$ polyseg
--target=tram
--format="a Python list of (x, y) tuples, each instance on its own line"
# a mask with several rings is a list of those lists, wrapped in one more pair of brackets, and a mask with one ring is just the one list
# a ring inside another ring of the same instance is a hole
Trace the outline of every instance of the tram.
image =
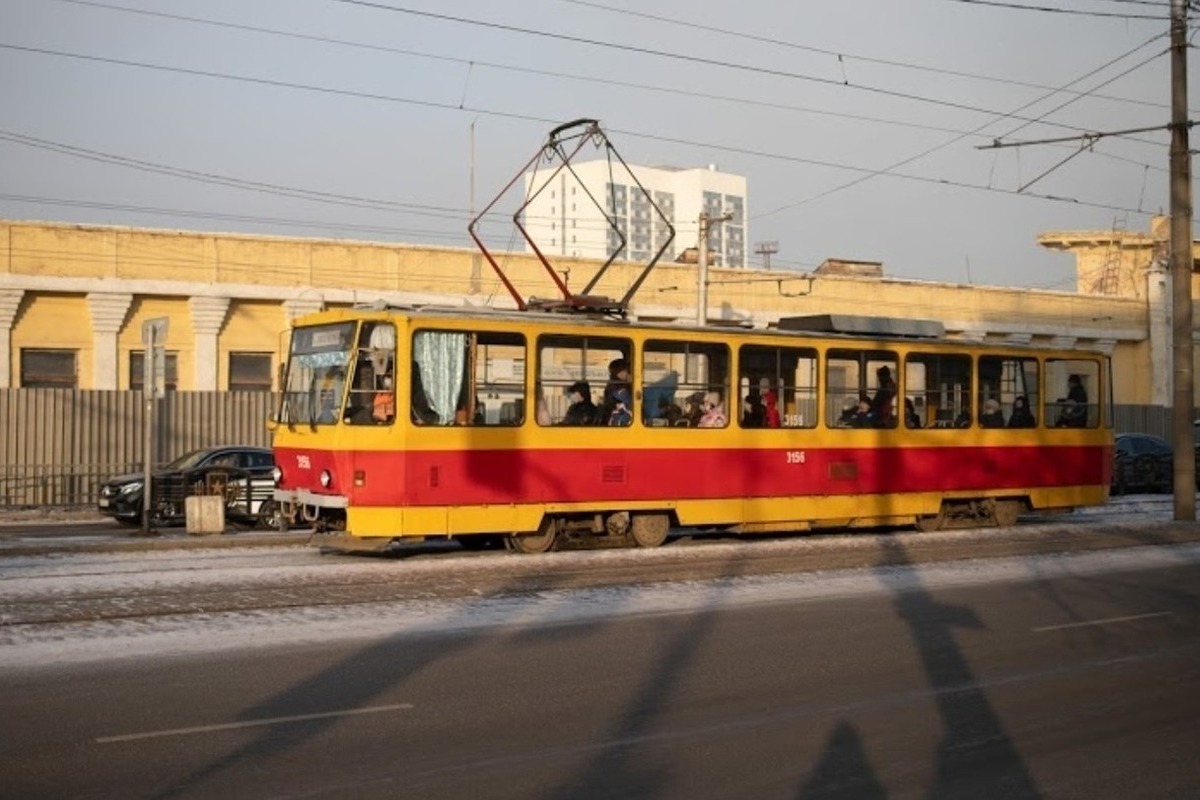
[[(287, 513), (312, 523), (333, 547), (383, 549), (396, 539), (452, 536), (469, 546), (502, 538), (518, 551), (548, 551), (564, 536), (621, 538), (645, 547), (660, 544), (674, 525), (748, 533), (909, 524), (927, 530), (956, 525), (1008, 525), (1020, 514), (1106, 503), (1112, 465), (1111, 364), (1100, 354), (953, 342), (924, 330), (886, 335), (863, 333), (865, 327), (905, 331), (906, 320), (784, 319), (777, 330), (731, 330), (507, 312), (384, 308), (329, 310), (301, 319), (292, 332), (285, 388), (275, 422), (276, 499)], [(711, 404), (725, 412), (713, 427), (695, 418), (695, 408)], [(569, 412), (583, 398), (595, 409), (587, 420)], [(623, 400), (624, 414), (605, 409), (605, 395)], [(890, 411), (876, 399), (891, 394)], [(611, 374), (614, 362), (628, 372)]]
[[(675, 526), (747, 534), (914, 525), (920, 529), (1011, 525), (1024, 513), (1055, 512), (1107, 502), (1112, 467), (1111, 364), (1105, 354), (952, 340), (936, 322), (829, 315), (788, 317), (763, 330), (633, 320), (624, 312), (644, 273), (620, 301), (568, 293), (551, 304), (525, 301), (476, 237), (514, 299), (516, 310), (378, 306), (324, 310), (297, 319), (292, 329), (280, 404), (272, 418), (276, 500), (286, 517), (313, 525), (316, 542), (337, 549), (385, 549), (399, 541), (451, 537), (469, 548), (503, 542), (519, 552), (545, 552), (568, 540), (658, 546)], [(570, 169), (562, 137), (576, 126), (592, 140), (600, 134), (593, 120), (556, 128), (539, 157), (555, 152)]]

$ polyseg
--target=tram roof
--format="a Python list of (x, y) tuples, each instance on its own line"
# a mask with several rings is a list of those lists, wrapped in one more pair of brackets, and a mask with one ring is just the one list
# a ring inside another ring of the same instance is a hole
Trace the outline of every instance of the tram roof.
[(799, 331), (823, 333), (836, 333), (866, 336), (924, 338), (945, 338), (945, 325), (939, 321), (854, 315), (828, 314), (783, 317), (778, 322), (778, 329), (785, 331)]
[[(586, 313), (575, 310), (569, 313), (542, 309), (515, 310), (502, 308), (444, 305), (373, 303), (355, 305), (354, 312), (392, 311), (421, 316), (476, 317), (528, 322), (532, 320), (584, 322), (620, 327), (634, 325), (651, 328), (708, 330), (753, 329), (753, 325), (744, 320), (712, 321), (702, 327), (693, 321), (659, 317), (638, 318), (616, 317), (599, 313)], [(945, 339), (945, 326), (939, 321), (842, 314), (814, 314), (799, 316), (787, 316), (769, 324), (766, 329), (792, 333), (829, 334), (863, 337)]]

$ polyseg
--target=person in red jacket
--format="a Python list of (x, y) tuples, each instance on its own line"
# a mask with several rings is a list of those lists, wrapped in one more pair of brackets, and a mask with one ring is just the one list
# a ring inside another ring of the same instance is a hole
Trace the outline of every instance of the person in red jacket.
[(768, 428), (777, 428), (781, 427), (781, 418), (777, 406), (777, 398), (774, 391), (769, 390), (763, 393), (762, 398), (764, 405), (764, 425)]

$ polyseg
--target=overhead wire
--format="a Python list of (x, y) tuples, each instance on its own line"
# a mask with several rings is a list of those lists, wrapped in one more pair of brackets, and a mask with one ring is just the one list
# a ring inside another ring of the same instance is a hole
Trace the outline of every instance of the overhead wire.
[[(55, 53), (37, 48), (23, 48), (15, 45), (12, 49), (23, 49), (35, 52), (45, 52), (56, 55), (62, 55), (66, 57), (81, 57), (87, 59), (105, 61), (152, 69), (165, 69), (210, 77), (226, 77), (233, 80), (242, 80), (287, 88), (312, 90), (365, 98), (370, 99), (385, 99), (400, 102), (414, 102), (424, 105), (428, 105), (440, 108), (449, 108), (460, 109), (463, 105), (431, 103), (420, 101), (414, 101), (409, 98), (403, 98), (383, 97), (366, 93), (309, 86), (281, 81), (275, 81), (264, 79), (247, 78), (243, 76), (235, 76), (196, 70), (189, 70), (180, 68), (164, 67), (157, 65), (142, 64), (135, 62), (128, 62), (116, 59), (108, 59), (70, 54)], [(891, 176), (912, 180), (919, 180), (947, 185), (953, 185), (967, 188), (992, 190), (988, 187), (948, 181), (941, 179), (933, 179), (911, 175), (898, 174)], [(558, 121), (543, 119), (530, 115), (518, 115), (484, 109), (472, 109), (478, 113), (489, 114), (503, 117), (519, 119), (527, 121), (552, 122)], [(857, 171), (872, 172), (862, 168), (858, 168), (848, 165), (842, 165), (808, 159), (799, 159), (804, 163), (818, 164), (822, 166), (830, 166), (840, 169), (848, 169)], [(696, 142), (692, 146), (721, 150), (728, 152), (750, 152), (742, 148), (729, 148)], [(933, 102), (950, 107), (965, 107), (960, 104), (946, 103), (933, 99), (899, 93), (898, 94), (907, 98), (920, 100), (926, 102)], [(409, 11), (405, 9), (401, 9), (376, 3), (353, 2), (353, 0), (334, 0), (340, 2), (348, 2), (355, 5), (363, 5), (386, 8), (393, 10)], [(330, 201), (342, 204), (350, 202), (358, 202), (363, 198), (352, 198), (344, 194), (343, 196), (331, 196)], [(657, 139), (661, 141), (681, 141), (637, 132), (625, 131), (629, 135), (652, 139)], [(403, 206), (407, 205), (420, 208), (420, 204), (395, 204), (389, 201), (381, 201), (367, 200), (368, 204), (379, 202), (395, 206)], [(105, 4), (82, 2), (78, 0), (60, 0), (64, 2), (73, 2), (79, 5), (93, 5), (103, 7), (109, 7)], [(1072, 198), (1065, 198), (1050, 196), (1043, 196), (1047, 199), (1079, 203), (1079, 200)], [(273, 190), (281, 190), (288, 196), (294, 196), (289, 193), (295, 191), (287, 187), (274, 186)], [(779, 154), (771, 154), (761, 153), (760, 155), (769, 158), (780, 158)], [(966, 109), (988, 113), (996, 113), (981, 109), (965, 106)], [(255, 182), (242, 182), (241, 188), (254, 188), (250, 184)], [(177, 177), (187, 177), (177, 172), (169, 171), (164, 174), (171, 174)], [(797, 75), (790, 76), (802, 79), (811, 79), (811, 76)], [(743, 65), (727, 64), (734, 68), (750, 68)], [(668, 57), (677, 57), (677, 54), (671, 54), (659, 53)], [(1109, 208), (1116, 208), (1110, 205), (1102, 204), (1098, 207)], [(312, 195), (306, 193), (303, 199), (313, 199)], [(226, 180), (214, 180), (218, 183), (224, 183)], [(528, 33), (528, 29), (517, 29)], [(508, 68), (500, 64), (497, 68)], [(432, 15), (444, 18), (446, 15)], [(548, 35), (541, 32), (535, 32), (541, 35)], [(720, 65), (724, 62), (713, 62)], [(120, 163), (118, 160), (109, 163)], [(190, 179), (201, 179), (196, 176)], [(840, 86), (841, 82), (833, 82)], [(175, 168), (165, 168), (170, 171)], [(1073, 126), (1059, 126), (1070, 128)], [(1039, 195), (1027, 195), (1036, 197)], [(30, 143), (26, 141), (21, 143)]]
[(945, 0), (949, 2), (994, 7), (1009, 9), (1059, 14), (1122, 19), (1129, 20), (1136, 19), (1157, 20), (1164, 21), (1168, 20), (1168, 15), (1149, 15), (1072, 9), (1052, 6), (1028, 5), (1000, 0)]
[[(681, 19), (648, 13), (644, 11), (614, 7), (591, 0), (558, 0), (563, 3), (601, 10), (614, 14), (655, 21), (671, 26), (713, 33), (723, 36), (813, 53), (839, 59), (848, 59), (865, 63), (1026, 88), (1065, 91), (1060, 87), (987, 75), (979, 73), (936, 67), (891, 59), (887, 59), (805, 45), (768, 36), (757, 35), (722, 27), (712, 26), (686, 19)], [(1168, 109), (1170, 104), (1156, 102), (1142, 99), (1092, 93), (1094, 98)], [(81, 2), (86, 0), (60, 0), (64, 2)]]
[(370, 0), (330, 0), (330, 2), (364, 7), (372, 9), (446, 21), (468, 26), (475, 26), (615, 50), (751, 73), (792, 79), (845, 89), (851, 89), (879, 95), (976, 113), (995, 114), (992, 110), (968, 104), (873, 86), (769, 67), (751, 65), (690, 54), (686, 54), (559, 33), (512, 25), (408, 8)]
[[(396, 48), (354, 42), (347, 40), (298, 34), (262, 27), (223, 22), (188, 16), (169, 14), (125, 7), (91, 0), (57, 0), (57, 1), (76, 5), (141, 14), (198, 24), (213, 25), (273, 35), (332, 43), (345, 46), (360, 47), (376, 50), (426, 58), (431, 58), (473, 65), (479, 64), (499, 69), (514, 69), (530, 72), (541, 72), (545, 74), (557, 74), (546, 71), (528, 70), (524, 68), (515, 68), (504, 65), (465, 59), (458, 59)], [(854, 58), (886, 64), (917, 69), (928, 69), (934, 71), (938, 70), (922, 66), (855, 55)], [(334, 2), (345, 2), (369, 5), (407, 13), (424, 13), (376, 3), (363, 3), (359, 0), (334, 0)], [(161, 65), (153, 65), (134, 62), (124, 62), (108, 59), (117, 63), (127, 63), (131, 66), (173, 70), (182, 69)], [(772, 39), (764, 39), (768, 41), (786, 46), (792, 46), (830, 54), (834, 52), (780, 41)], [(214, 77), (224, 77), (234, 80), (262, 80), (227, 74), (202, 72), (201, 74), (210, 75)], [(339, 90), (323, 87), (305, 86), (301, 85), (296, 88), (305, 88), (318, 91), (341, 92), (349, 94), (355, 94), (347, 90)], [(1094, 91), (1085, 93), (1098, 98), (1117, 100), (1124, 102), (1138, 102), (1127, 98), (1115, 98), (1099, 95)], [(490, 24), (472, 20), (463, 20), (443, 15), (432, 15), (442, 18), (468, 22), (472, 24)], [(564, 2), (574, 2), (599, 8), (609, 8), (597, 3), (585, 3), (581, 0), (564, 0)], [(944, 71), (950, 74), (956, 74), (986, 80), (987, 76), (972, 75), (968, 73), (960, 73), (953, 71)], [(553, 34), (527, 29), (514, 29), (524, 32), (535, 33), (539, 35), (559, 36), (559, 34)], [(68, 57), (99, 58), (67, 53), (56, 52), (52, 54)], [(992, 114), (998, 113), (993, 110), (971, 107), (966, 109)], [(631, 84), (638, 88), (660, 90), (665, 90), (660, 87), (648, 87), (644, 85)], [(885, 123), (904, 125), (915, 125), (910, 123), (879, 120)], [(1027, 85), (1048, 89), (1052, 87), (1042, 87), (1036, 84), (1025, 84), (1018, 82), (1011, 82), (1017, 85)], [(731, 33), (730, 35), (742, 36), (749, 38), (766, 38), (764, 37), (754, 37), (744, 34)], [(695, 58), (692, 56), (673, 54), (663, 54), (675, 57)], [(736, 102), (738, 98), (713, 98)], [(746, 65), (732, 65), (741, 68), (756, 69)], [(930, 102), (947, 102), (934, 99), (924, 98)], [(811, 113), (822, 113), (815, 109), (805, 109)], [(583, 76), (569, 76), (574, 79), (587, 79)], [(1055, 87), (1060, 92), (1071, 90), (1060, 87)], [(389, 98), (403, 101), (407, 98)], [(1151, 104), (1162, 108), (1161, 104)], [(957, 103), (949, 105), (959, 107)], [(774, 107), (773, 104), (762, 104)], [(865, 88), (859, 85), (855, 88)]]
[[(206, 25), (243, 31), (459, 64), (473, 68), (477, 67), (634, 89), (764, 108), (796, 112), (920, 130), (948, 133), (965, 133), (959, 129), (868, 115), (846, 113), (784, 103), (634, 82), (595, 77), (556, 70), (545, 70), (474, 59), (467, 59), (330, 37), (303, 34), (256, 26), (126, 7), (90, 0), (54, 0), (62, 3), (130, 13), (195, 24)], [(584, 0), (560, 0), (566, 2), (651, 19), (685, 27), (721, 32), (731, 36), (825, 54), (834, 55), (833, 51), (686, 22), (607, 6)], [(1072, 93), (1071, 89), (926, 66), (853, 54), (848, 54), (855, 60), (1016, 86)], [(1099, 99), (1165, 109), (1169, 105), (1141, 99), (1106, 95), (1092, 91), (1077, 93)]]
[[(224, 79), (283, 88), (419, 105), (457, 111), (469, 111), (476, 114), (556, 125), (557, 119), (447, 103), (325, 87), (280, 80), (253, 78), (239, 75), (72, 53), (0, 43), (0, 47), (55, 56), (194, 75), (209, 78)], [(252, 188), (252, 182), (149, 163), (126, 157), (101, 154), (100, 158), (146, 170), (228, 185), (241, 183), (244, 188)], [(878, 170), (810, 159), (769, 154), (710, 143), (691, 142), (697, 148), (745, 154), (753, 153), (760, 156), (819, 166), (827, 166), (870, 174)], [(327, 197), (325, 202), (343, 202), (400, 207), (412, 207), (416, 204), (398, 204), (391, 201), (368, 200), (345, 195)], [(263, 184), (261, 190), (286, 195), (298, 190), (308, 200), (330, 194)], [(37, 142), (36, 138), (0, 130), (0, 138), (27, 144)], [(45, 147), (77, 155), (87, 150), (57, 143), (38, 143)], [(639, 132), (625, 131), (630, 135), (665, 141), (682, 141)], [(918, 176), (897, 174), (896, 177), (920, 180)], [(1083, 131), (1075, 126), (1055, 125), (1070, 130)], [(1012, 118), (1024, 119), (1013, 113)]]
[[(971, 135), (980, 133), (986, 128), (1011, 115), (1005, 114), (980, 126), (968, 134), (962, 134), (942, 144), (925, 150), (908, 158), (902, 159), (870, 174), (832, 188), (795, 203), (778, 207), (757, 217), (760, 218), (797, 207), (855, 186), (881, 174), (889, 174), (896, 169), (944, 148)], [(1129, 51), (1105, 63), (1072, 81), (1067, 85), (1073, 85), (1094, 75), (1142, 49), (1162, 37), (1153, 37)], [(1105, 82), (1102, 86), (1118, 79), (1162, 56), (1163, 52), (1139, 63)], [(1048, 98), (1052, 93), (1023, 104), (1015, 110), (1022, 111)], [(1064, 103), (1054, 110), (1060, 110), (1069, 103)], [(1018, 187), (1017, 193), (1021, 193), (1026, 186)]]

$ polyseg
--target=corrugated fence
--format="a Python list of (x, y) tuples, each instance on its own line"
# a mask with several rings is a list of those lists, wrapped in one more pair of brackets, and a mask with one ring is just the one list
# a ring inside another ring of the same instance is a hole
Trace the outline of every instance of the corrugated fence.
[[(113, 475), (143, 470), (146, 402), (141, 391), (116, 391), (52, 389), (0, 389), (0, 508), (31, 506), (82, 506), (94, 503), (100, 482)], [(152, 459), (159, 465), (195, 448), (224, 444), (271, 445), (266, 422), (275, 402), (275, 395), (264, 392), (170, 392), (155, 404)]]
[[(45, 389), (0, 389), (0, 508), (32, 506), (86, 506), (94, 503), (100, 482), (114, 475), (143, 470), (145, 398), (140, 391)], [(270, 433), (265, 425), (277, 397), (267, 392), (171, 392), (156, 403), (153, 460), (160, 465), (194, 448), (225, 444), (270, 445)], [(1118, 406), (1113, 409), (1116, 432), (1149, 432), (1170, 440), (1172, 427), (1169, 408), (1142, 406)]]

